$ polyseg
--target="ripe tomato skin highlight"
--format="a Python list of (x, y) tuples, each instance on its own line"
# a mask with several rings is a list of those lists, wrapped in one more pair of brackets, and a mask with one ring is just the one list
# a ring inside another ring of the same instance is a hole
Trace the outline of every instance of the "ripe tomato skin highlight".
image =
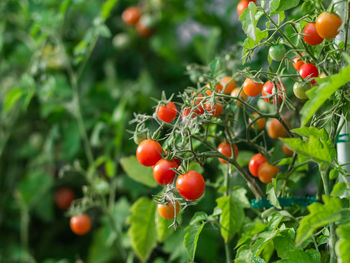
[(272, 178), (279, 172), (279, 168), (276, 166), (272, 165), (267, 162), (261, 164), (258, 170), (258, 177), (260, 181), (266, 184), (270, 183), (272, 182)]
[(152, 166), (156, 164), (161, 158), (161, 155), (163, 151), (161, 145), (157, 142), (153, 140), (149, 139), (142, 141), (137, 148), (136, 155), (137, 159), (142, 165), (147, 166)]
[(158, 183), (162, 185), (166, 185), (172, 182), (176, 173), (170, 168), (177, 169), (179, 165), (173, 160), (160, 159), (153, 167), (153, 174), (154, 178)]
[(288, 148), (284, 143), (282, 146), (282, 151), (288, 156), (293, 156), (293, 154), (294, 152)]
[(177, 113), (177, 109), (175, 104), (173, 102), (169, 102), (165, 105), (157, 106), (156, 110), (157, 116), (159, 119), (163, 121), (168, 123), (173, 121), (176, 117)]
[(248, 6), (250, 2), (254, 2), (255, 4), (256, 0), (242, 0), (238, 3), (237, 8), (238, 9), (236, 9), (239, 16), (241, 15), (244, 10), (244, 9), (248, 8)]
[[(253, 129), (257, 128), (259, 130), (265, 129), (264, 128), (266, 124), (266, 119), (267, 118), (263, 117), (261, 118), (260, 118), (255, 122), (251, 125), (252, 130)], [(249, 118), (249, 123), (250, 123), (255, 119), (260, 116), (259, 115), (259, 114), (255, 112), (255, 113), (252, 114), (253, 118)]]
[(248, 167), (250, 172), (253, 176), (258, 177), (258, 170), (261, 164), (262, 164), (268, 161), (267, 160), (261, 153), (258, 153), (251, 158), (249, 162), (249, 166)]
[(227, 95), (231, 94), (231, 93), (236, 87), (236, 83), (234, 79), (229, 76), (225, 76), (223, 79), (222, 77), (221, 84), (223, 88), (224, 94), (228, 94)]
[(141, 16), (141, 9), (137, 7), (133, 6), (131, 6), (123, 11), (122, 15), (122, 19), (124, 23), (131, 26), (135, 26), (139, 21)]
[(316, 28), (316, 24), (314, 23), (307, 23), (303, 30), (303, 38), (306, 43), (310, 45), (315, 46), (319, 44), (323, 41), (323, 38), (317, 33)]
[[(278, 119), (274, 118), (275, 119), (272, 119), (268, 126), (268, 129), (267, 129), (269, 137), (273, 139), (279, 139), (280, 137), (282, 138), (289, 137), (289, 133)], [(288, 126), (290, 125), (286, 122), (286, 123)]]
[(75, 198), (75, 194), (74, 193), (70, 188), (65, 187), (58, 189), (55, 193), (55, 202), (57, 206), (61, 209), (65, 209), (69, 208), (71, 204)]
[(263, 84), (255, 82), (254, 80), (247, 78), (244, 82), (242, 86), (243, 88), (244, 93), (249, 96), (252, 97), (258, 96), (261, 92), (263, 87)]
[[(164, 218), (165, 219), (174, 219), (175, 217), (175, 211), (174, 206), (172, 202), (168, 202), (167, 204), (158, 204), (157, 206), (157, 210), (160, 216)], [(176, 216), (177, 216), (180, 210), (180, 207), (178, 202), (176, 200)]]
[(71, 229), (75, 234), (79, 235), (83, 235), (89, 232), (91, 228), (91, 221), (89, 217), (85, 214), (79, 214), (81, 215), (76, 215), (71, 218), (70, 221), (70, 225)]
[(293, 60), (293, 66), (298, 72), (300, 69), (300, 67), (305, 63), (301, 60), (300, 55), (296, 55), (294, 59)]
[[(270, 103), (275, 104), (276, 102), (275, 95), (275, 91), (276, 93), (274, 86), (275, 86), (271, 81), (267, 81), (263, 86), (262, 93), (263, 98), (264, 96), (264, 100)], [(283, 94), (286, 90), (286, 88), (284, 84), (279, 82), (277, 85), (278, 100), (280, 104), (283, 100)]]
[[(231, 93), (230, 95), (233, 97), (237, 97), (244, 101), (248, 100), (247, 99), (247, 96), (243, 90), (240, 90), (240, 88), (234, 88)], [(242, 103), (241, 101), (237, 100), (236, 99), (236, 104), (241, 105)]]
[(314, 64), (310, 63), (306, 63), (302, 65), (299, 71), (299, 73), (302, 78), (307, 80), (311, 80), (310, 82), (311, 84), (315, 84), (316, 82), (314, 79), (314, 78), (319, 76), (319, 72), (317, 68)]
[(201, 197), (203, 194), (205, 190), (205, 183), (203, 178), (201, 174), (195, 171), (191, 170), (186, 173), (182, 175), (179, 176), (176, 181), (176, 187), (179, 194), (184, 198), (188, 200), (195, 200)]
[(337, 14), (333, 13), (323, 12), (317, 17), (316, 22), (316, 28), (317, 32), (320, 36), (321, 37), (325, 39), (331, 39), (335, 37), (339, 32), (338, 30), (339, 28), (342, 24), (342, 19)]
[[(232, 157), (232, 149), (229, 143), (225, 142), (221, 142), (218, 147), (217, 150), (222, 154), (230, 158)], [(233, 147), (235, 151), (235, 158), (239, 157), (238, 156), (238, 148), (234, 143), (234, 147)], [(225, 160), (221, 158), (218, 158), (221, 163), (227, 164), (228, 162)]]

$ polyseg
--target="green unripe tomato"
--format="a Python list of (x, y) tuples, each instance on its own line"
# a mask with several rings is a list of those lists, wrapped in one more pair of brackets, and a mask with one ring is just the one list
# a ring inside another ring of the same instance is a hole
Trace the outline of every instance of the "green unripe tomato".
[(286, 47), (285, 49), (284, 45), (274, 45), (276, 46), (271, 46), (269, 49), (269, 55), (272, 60), (277, 61), (281, 61), (284, 56), (286, 52)]
[(309, 84), (296, 82), (293, 87), (293, 91), (295, 96), (299, 99), (303, 100), (307, 100), (308, 98), (305, 92), (311, 88), (311, 85)]
[(130, 45), (131, 41), (131, 40), (130, 36), (126, 33), (120, 33), (116, 35), (115, 35), (113, 39), (113, 46), (118, 49), (122, 49), (121, 50), (126, 48)]
[(275, 108), (275, 106), (274, 105), (267, 102), (263, 99), (259, 99), (257, 103), (257, 106), (260, 111), (264, 113), (270, 113), (274, 112)]

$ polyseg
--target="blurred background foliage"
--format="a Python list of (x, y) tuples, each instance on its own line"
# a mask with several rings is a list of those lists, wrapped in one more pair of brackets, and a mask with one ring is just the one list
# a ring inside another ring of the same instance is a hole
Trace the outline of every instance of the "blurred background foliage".
[[(122, 253), (127, 252), (126, 259), (131, 263), (136, 258), (132, 251), (127, 231), (127, 219), (130, 214), (130, 206), (141, 196), (153, 197), (161, 188), (148, 187), (126, 176), (120, 164), (120, 159), (135, 154), (136, 146), (128, 130), (132, 129), (129, 124), (133, 112), (152, 112), (156, 103), (152, 98), (160, 98), (162, 90), (169, 97), (198, 81), (199, 76), (194, 73), (186, 74), (186, 65), (190, 63), (207, 64), (225, 51), (233, 54), (226, 57), (228, 75), (237, 66), (235, 56), (240, 58), (241, 52), (237, 45), (245, 39), (236, 12), (237, 1), (211, 0), (180, 0), (174, 1), (154, 0), (136, 1), (64, 0), (1, 0), (0, 5), (0, 189), (0, 262), (94, 262), (125, 262)], [(93, 191), (99, 196), (112, 191), (108, 196), (112, 205), (111, 215), (116, 221), (118, 230), (121, 236), (117, 238), (107, 217), (103, 215), (99, 204), (84, 204), (76, 206), (77, 211), (86, 206), (93, 223), (93, 230), (86, 236), (75, 236), (69, 228), (69, 218), (66, 212), (57, 208), (54, 203), (55, 191), (61, 187), (71, 187), (78, 200), (85, 193)], [(185, 262), (187, 257), (183, 244), (184, 231), (180, 228), (152, 252), (150, 262)], [(197, 255), (200, 262), (223, 262), (224, 252), (217, 229), (208, 225), (204, 230), (198, 244)], [(141, 37), (135, 29), (124, 24), (121, 18), (122, 11), (131, 5), (141, 5), (148, 18), (148, 23), (154, 27), (154, 34), (150, 37)], [(215, 205), (215, 192), (209, 186), (206, 195), (196, 207), (187, 209), (183, 215), (182, 221), (186, 223), (195, 211), (206, 211)], [(84, 176), (92, 161), (97, 166), (101, 176), (93, 179)], [(214, 176), (218, 171), (216, 161), (206, 172)], [(263, 57), (258, 54), (254, 63), (263, 64)], [(123, 159), (123, 166), (127, 166), (127, 159)], [(82, 132), (82, 119), (86, 133)]]

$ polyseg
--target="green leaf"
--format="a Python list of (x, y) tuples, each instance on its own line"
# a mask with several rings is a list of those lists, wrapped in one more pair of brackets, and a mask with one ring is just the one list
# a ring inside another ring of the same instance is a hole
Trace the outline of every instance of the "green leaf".
[(271, 14), (275, 14), (281, 11), (287, 10), (295, 7), (299, 5), (300, 0), (287, 0), (289, 1), (283, 0), (272, 0), (270, 4), (270, 6)]
[[(274, 189), (273, 184), (269, 184), (271, 185), (268, 185), (267, 195), (268, 199), (273, 206), (280, 209), (281, 207), (278, 200), (275, 190), (275, 187)], [(273, 181), (276, 181), (275, 177), (273, 180)], [(275, 183), (277, 182), (273, 182)]]
[(288, 257), (289, 250), (290, 251), (294, 249), (295, 249), (295, 244), (294, 239), (295, 233), (294, 229), (288, 229), (281, 231), (273, 240), (275, 249), (276, 249), (278, 256), (283, 259)]
[(191, 224), (185, 229), (186, 233), (184, 239), (184, 244), (188, 254), (191, 261), (194, 261), (199, 236), (205, 225), (205, 222), (201, 222), (203, 223), (195, 223)]
[(336, 156), (336, 152), (333, 144), (331, 139), (328, 135), (325, 129), (320, 130), (315, 127), (302, 127), (304, 128), (293, 129), (292, 132), (297, 133), (305, 138), (281, 138), (282, 141), (291, 149), (302, 155), (310, 157), (318, 162), (323, 162), (330, 163), (334, 160)]
[(173, 222), (173, 220), (169, 220), (165, 219), (162, 217), (157, 213), (157, 238), (159, 242), (162, 242), (167, 239), (167, 238), (173, 231), (173, 227), (169, 227)]
[(113, 178), (115, 175), (116, 169), (116, 165), (114, 161), (110, 159), (108, 159), (105, 164), (105, 168), (107, 176), (111, 178)]
[(154, 180), (153, 176), (153, 172), (151, 167), (147, 167), (143, 166), (137, 161), (136, 156), (130, 156), (128, 157), (122, 158), (120, 161), (122, 167), (129, 177), (138, 182), (146, 185), (150, 187), (155, 187), (159, 184)]
[(337, 182), (339, 183), (335, 184), (331, 193), (332, 196), (339, 196), (337, 197), (344, 195), (346, 192), (347, 188), (345, 183), (343, 182)]
[(330, 223), (335, 222), (341, 219), (341, 214), (339, 213), (342, 208), (341, 200), (339, 198), (323, 196), (324, 204), (318, 203), (314, 203), (307, 207), (311, 214), (304, 217), (300, 222), (297, 232), (296, 241), (297, 245), (300, 245), (311, 236), (313, 232), (317, 229)]
[(71, 0), (64, 0), (60, 6), (60, 14), (63, 15), (65, 14), (70, 4)]
[(251, 208), (250, 203), (246, 195), (247, 194), (247, 190), (244, 188), (240, 186), (235, 186), (231, 193), (231, 197), (234, 203), (235, 203), (243, 208)]
[(286, 258), (282, 260), (278, 261), (278, 263), (291, 263), (302, 262), (313, 263), (317, 263), (321, 262), (321, 260), (320, 253), (314, 249), (311, 249), (304, 251), (300, 249), (296, 249), (288, 251), (288, 254)]
[(322, 81), (320, 85), (308, 91), (307, 90), (307, 95), (310, 99), (306, 102), (301, 110), (302, 118), (302, 125), (305, 125), (316, 112), (325, 102), (326, 100), (330, 98), (332, 94), (347, 83), (350, 79), (350, 64), (344, 68), (337, 74), (331, 76)]
[(244, 220), (244, 212), (242, 207), (236, 203), (234, 199), (229, 196), (225, 196), (218, 198), (216, 201), (218, 205), (218, 206), (222, 211), (221, 217), (220, 218), (220, 222), (221, 234), (226, 243), (237, 233), (240, 231), (242, 224)]
[(79, 128), (77, 122), (74, 121), (69, 124), (63, 131), (63, 147), (62, 152), (66, 159), (70, 159), (74, 157), (76, 155), (80, 148), (80, 140), (81, 138)]
[(19, 99), (25, 94), (21, 88), (12, 88), (7, 94), (5, 98), (4, 107), (4, 111), (7, 112), (11, 110)]
[(101, 12), (101, 18), (104, 20), (108, 19), (110, 16), (112, 10), (115, 5), (118, 1), (119, 0), (109, 0), (105, 1), (102, 7)]
[(131, 208), (131, 215), (128, 219), (130, 226), (128, 233), (130, 237), (132, 247), (135, 252), (142, 262), (146, 262), (155, 246), (156, 246), (157, 240), (156, 222), (155, 220), (156, 204), (151, 200), (147, 198), (143, 197), (135, 202)]
[(350, 248), (350, 225), (341, 225), (337, 228), (336, 232), (339, 238), (339, 240), (337, 241), (335, 250), (337, 255), (341, 261), (337, 261), (340, 262), (344, 262), (342, 263), (349, 262), (350, 262), (350, 252), (349, 254)]
[(256, 30), (259, 29), (257, 26), (259, 19), (263, 13), (260, 11), (258, 11), (257, 7), (254, 3), (250, 3), (248, 7), (243, 12), (239, 18), (239, 19), (242, 23), (242, 27), (244, 31), (247, 35), (249, 37), (255, 41), (257, 40)]

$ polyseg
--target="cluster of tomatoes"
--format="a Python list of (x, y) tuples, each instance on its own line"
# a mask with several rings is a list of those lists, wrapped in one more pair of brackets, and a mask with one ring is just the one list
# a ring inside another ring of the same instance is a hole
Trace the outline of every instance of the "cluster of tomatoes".
[(140, 36), (147, 37), (151, 36), (154, 32), (153, 28), (147, 26), (147, 22), (146, 24), (143, 18), (142, 20), (142, 11), (139, 7), (133, 6), (131, 6), (124, 10), (122, 14), (122, 19), (125, 24), (129, 26), (135, 26), (136, 29)]
[[(167, 185), (172, 183), (176, 174), (176, 170), (180, 165), (180, 161), (177, 159), (168, 160), (162, 157), (164, 154), (162, 147), (158, 142), (147, 138), (138, 145), (136, 153), (137, 160), (144, 166), (152, 166), (154, 179), (161, 185)], [(205, 188), (205, 183), (201, 174), (193, 170), (190, 170), (183, 174), (179, 175), (176, 181), (176, 188), (179, 194), (184, 198), (188, 200), (195, 200), (199, 198), (203, 195)], [(173, 202), (169, 202), (165, 204), (158, 204), (158, 212), (163, 218), (172, 219), (178, 214), (180, 208), (178, 203), (176, 200), (176, 211)], [(158, 107), (161, 114), (158, 115), (160, 119), (165, 116), (165, 111), (167, 111), (167, 105)], [(166, 120), (170, 120), (172, 121), (170, 117), (167, 117)]]
[[(73, 232), (78, 235), (83, 235), (89, 232), (91, 228), (91, 221), (88, 215), (84, 214), (81, 214), (71, 217), (70, 222), (70, 227)], [(73, 202), (75, 198), (75, 195), (71, 188), (66, 187), (62, 187), (55, 192), (55, 197), (54, 199), (57, 206), (58, 207), (63, 210), (68, 209)]]

